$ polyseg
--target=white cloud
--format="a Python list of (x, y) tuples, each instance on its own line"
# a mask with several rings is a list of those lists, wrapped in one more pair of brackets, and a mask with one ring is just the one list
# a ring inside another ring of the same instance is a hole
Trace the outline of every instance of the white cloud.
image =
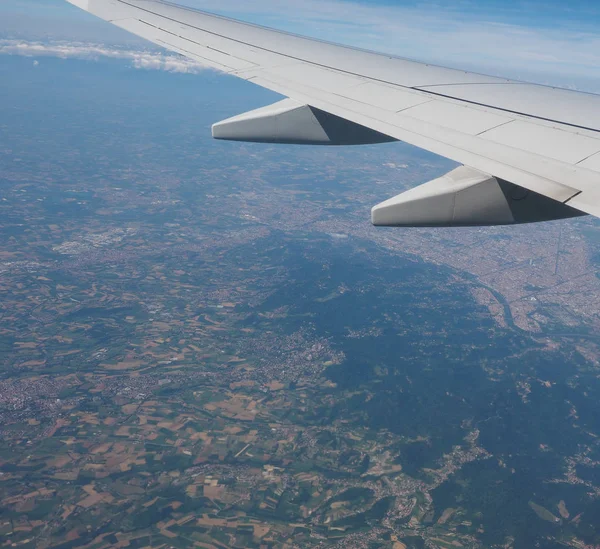
[(164, 54), (157, 52), (133, 50), (94, 44), (72, 43), (62, 42), (50, 43), (32, 42), (21, 40), (0, 40), (0, 54), (8, 54), (35, 57), (46, 56), (64, 58), (73, 58), (87, 60), (97, 60), (101, 58), (121, 59), (131, 61), (133, 67), (140, 69), (153, 70), (160, 70), (179, 73), (197, 73), (207, 68), (197, 62), (176, 55)]

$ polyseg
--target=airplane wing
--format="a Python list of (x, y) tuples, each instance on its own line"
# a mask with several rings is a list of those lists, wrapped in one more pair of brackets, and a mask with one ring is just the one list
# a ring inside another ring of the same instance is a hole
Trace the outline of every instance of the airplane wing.
[(378, 143), (397, 139), (453, 160), (464, 165), (441, 178), (425, 184), (373, 207), (372, 220), (377, 225), (482, 225), (527, 222), (576, 216), (585, 213), (600, 216), (600, 96), (450, 69), (286, 33), (157, 0), (67, 0), (76, 6), (169, 50), (274, 91), (290, 99), (213, 125), (214, 138), (267, 142), (329, 144)]

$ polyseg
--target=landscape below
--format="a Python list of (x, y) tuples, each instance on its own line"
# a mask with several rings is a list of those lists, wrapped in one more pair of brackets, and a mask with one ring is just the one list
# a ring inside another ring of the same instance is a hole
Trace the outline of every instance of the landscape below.
[(211, 123), (276, 100), (273, 94), (211, 71), (197, 76), (133, 70), (123, 61), (97, 62), (0, 56), (0, 91), (0, 292), (0, 547), (160, 547), (529, 548), (600, 547), (600, 337), (599, 226), (595, 219), (506, 228), (393, 230), (372, 228), (368, 211), (373, 204), (452, 169), (452, 163), (401, 144), (351, 148), (281, 147), (211, 141)]

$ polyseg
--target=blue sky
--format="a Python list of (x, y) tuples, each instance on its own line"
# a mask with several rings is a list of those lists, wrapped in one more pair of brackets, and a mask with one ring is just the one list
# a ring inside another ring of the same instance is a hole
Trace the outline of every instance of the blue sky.
[[(523, 2), (507, 0), (454, 1), (328, 0), (304, 0), (297, 2), (277, 0), (174, 0), (180, 3), (295, 32), (445, 65), (552, 84), (600, 92), (600, 2), (581, 1), (531, 0)], [(0, 0), (0, 38), (42, 41), (74, 41), (110, 45), (117, 44), (139, 49), (151, 47), (119, 30), (84, 13), (62, 0)]]

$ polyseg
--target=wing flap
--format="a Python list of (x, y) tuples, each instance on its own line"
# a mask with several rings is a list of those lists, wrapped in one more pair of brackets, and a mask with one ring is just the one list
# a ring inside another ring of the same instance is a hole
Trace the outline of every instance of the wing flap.
[(576, 164), (600, 151), (600, 139), (576, 134), (552, 127), (547, 127), (522, 120), (516, 120), (510, 123), (491, 129), (482, 135), (483, 139), (522, 150), (570, 164)]
[(379, 83), (381, 82), (367, 82), (344, 92), (344, 96), (367, 105), (377, 102), (378, 107), (382, 108), (390, 112), (397, 112), (432, 101), (433, 99), (422, 94), (405, 88)]
[(579, 166), (595, 171), (600, 172), (600, 152), (589, 157), (578, 163)]
[(504, 125), (514, 120), (507, 116), (487, 111), (480, 111), (476, 116), (472, 116), (472, 108), (449, 102), (436, 99), (420, 105), (403, 110), (402, 114), (424, 122), (428, 122), (463, 133), (474, 136), (478, 135), (484, 132)]

